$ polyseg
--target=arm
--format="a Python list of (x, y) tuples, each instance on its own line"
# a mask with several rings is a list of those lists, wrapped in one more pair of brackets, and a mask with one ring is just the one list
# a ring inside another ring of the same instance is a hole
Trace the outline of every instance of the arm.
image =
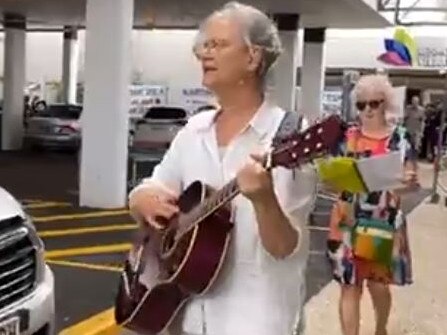
[(272, 188), (264, 192), (264, 196), (252, 199), (258, 226), (259, 233), (262, 244), (265, 250), (272, 256), (277, 259), (284, 259), (290, 257), (306, 247), (308, 240), (308, 235), (307, 224), (309, 215), (314, 206), (316, 195), (316, 175), (313, 170), (309, 169), (295, 172), (295, 177), (293, 172), (282, 168), (279, 168), (272, 172)]
[(274, 192), (268, 192), (263, 198), (253, 202), (257, 220), (259, 232), (263, 246), (270, 254), (276, 258), (283, 258), (291, 254), (297, 246), (300, 238), (300, 232), (294, 228), (280, 206), (277, 198)]
[[(145, 179), (129, 193), (129, 204), (130, 212), (133, 218), (140, 223), (147, 220), (153, 210), (154, 204), (158, 204), (159, 199), (163, 201), (165, 207), (172, 207), (168, 204), (174, 202), (180, 192), (182, 187), (181, 161), (181, 155), (182, 149), (180, 144), (185, 138), (185, 131), (182, 129), (173, 140), (170, 147), (159, 164), (154, 169), (152, 176)], [(174, 211), (174, 208), (166, 208), (163, 212), (168, 216), (170, 210)]]

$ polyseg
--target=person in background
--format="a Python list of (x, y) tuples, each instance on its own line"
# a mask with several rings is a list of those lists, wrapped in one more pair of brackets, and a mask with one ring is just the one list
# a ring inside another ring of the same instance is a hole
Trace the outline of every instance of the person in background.
[(253, 151), (265, 151), (269, 146), (286, 112), (266, 99), (265, 89), (266, 75), (281, 53), (281, 43), (276, 26), (264, 13), (251, 6), (231, 2), (210, 15), (200, 27), (194, 51), (201, 64), (203, 83), (217, 98), (219, 108), (202, 112), (190, 118), (188, 123), (176, 136), (166, 154), (151, 176), (129, 194), (129, 205), (132, 215), (141, 223), (160, 228), (158, 217), (170, 218), (179, 211), (176, 202), (180, 193), (193, 181), (198, 180), (218, 189), (235, 176), (242, 194), (235, 198), (231, 205), (234, 224), (233, 242), (224, 266), (211, 292), (191, 300), (186, 305), (183, 315), (174, 322), (169, 334), (218, 335), (290, 335), (295, 326), (302, 335), (302, 315), (305, 296), (305, 272), (309, 250), (308, 218), (315, 202), (317, 177), (313, 168), (307, 166), (295, 171), (279, 168), (269, 172), (261, 164), (259, 155), (253, 155)]
[(404, 125), (410, 135), (414, 145), (415, 150), (414, 154), (416, 158), (420, 150), (422, 136), (423, 134), (425, 119), (425, 111), (422, 105), (421, 105), (419, 96), (413, 96), (411, 100), (411, 104), (408, 105), (405, 110), (404, 121)]
[(435, 150), (437, 143), (437, 130), (439, 126), (440, 122), (440, 112), (433, 103), (428, 103), (426, 109), (424, 127), (423, 135), (421, 143), (420, 158), (422, 159), (426, 159), (429, 161), (433, 161), (435, 154)]
[[(387, 324), (391, 308), (391, 293), (389, 284), (404, 285), (412, 283), (410, 250), (408, 244), (406, 220), (400, 208), (400, 198), (396, 191), (382, 191), (365, 194), (353, 194), (343, 190), (333, 207), (330, 219), (330, 229), (327, 242), (329, 259), (332, 266), (334, 279), (340, 283), (341, 293), (339, 304), (341, 327), (344, 335), (359, 335), (360, 321), (360, 303), (365, 283), (371, 296), (376, 315), (376, 328), (375, 335), (387, 335)], [(386, 114), (393, 110), (393, 89), (387, 78), (381, 75), (369, 75), (360, 78), (353, 91), (359, 116), (359, 125), (350, 127), (346, 133), (346, 142), (342, 147), (343, 156), (366, 157), (383, 154), (397, 149), (406, 155), (402, 163), (405, 177), (401, 192), (413, 186), (416, 181), (414, 164), (407, 164), (414, 158), (412, 142), (407, 131), (400, 125), (392, 126), (388, 124)], [(358, 235), (358, 228), (369, 226), (380, 232), (379, 236)], [(372, 247), (373, 243), (366, 246), (361, 244), (366, 239), (381, 240), (380, 247)]]

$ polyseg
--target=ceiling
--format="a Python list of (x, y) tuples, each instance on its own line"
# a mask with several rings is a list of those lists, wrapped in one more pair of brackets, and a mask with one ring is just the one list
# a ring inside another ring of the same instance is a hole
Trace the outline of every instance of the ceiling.
[[(275, 13), (301, 13), (301, 27), (365, 28), (383, 27), (390, 24), (387, 20), (377, 12), (376, 0), (247, 0), (242, 2), (252, 4), (266, 12)], [(227, 1), (223, 0), (135, 0), (135, 26), (143, 28), (165, 28), (169, 27), (182, 28), (190, 28), (195, 27), (209, 13)], [(76, 25), (81, 27), (85, 26), (85, 16), (86, 0), (0, 0), (0, 17), (5, 13), (21, 14), (27, 18), (28, 27), (32, 29), (42, 29), (60, 28), (64, 25)]]

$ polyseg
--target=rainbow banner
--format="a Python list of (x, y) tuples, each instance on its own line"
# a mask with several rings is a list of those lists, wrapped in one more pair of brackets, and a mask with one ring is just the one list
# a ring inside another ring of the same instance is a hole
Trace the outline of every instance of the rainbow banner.
[(378, 60), (386, 64), (398, 66), (414, 66), (418, 64), (417, 44), (414, 38), (409, 34), (407, 30), (401, 27), (397, 27), (394, 33), (393, 39), (385, 39), (384, 44), (386, 52), (382, 54), (378, 58)]

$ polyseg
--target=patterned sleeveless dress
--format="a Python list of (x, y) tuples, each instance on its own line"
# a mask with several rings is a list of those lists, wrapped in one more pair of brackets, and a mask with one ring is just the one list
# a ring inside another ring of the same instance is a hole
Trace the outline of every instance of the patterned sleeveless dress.
[[(338, 199), (333, 206), (330, 218), (330, 229), (327, 244), (328, 248), (327, 255), (332, 266), (334, 279), (342, 284), (351, 285), (362, 285), (364, 280), (370, 280), (387, 284), (404, 285), (412, 283), (411, 258), (408, 240), (406, 219), (400, 208), (400, 199), (395, 193), (388, 191), (372, 192), (368, 194), (353, 194), (345, 191), (341, 193)], [(389, 224), (393, 235), (392, 260), (387, 264), (361, 259), (355, 256), (352, 248), (353, 234), (359, 218), (366, 218), (377, 219)], [(342, 146), (342, 154), (347, 156), (364, 157), (383, 154), (391, 150), (399, 150), (405, 155), (405, 159), (411, 159), (412, 151), (412, 145), (409, 135), (403, 127), (397, 126), (389, 137), (378, 139), (373, 139), (363, 135), (359, 129), (355, 127), (348, 129), (345, 138), (345, 142)]]

